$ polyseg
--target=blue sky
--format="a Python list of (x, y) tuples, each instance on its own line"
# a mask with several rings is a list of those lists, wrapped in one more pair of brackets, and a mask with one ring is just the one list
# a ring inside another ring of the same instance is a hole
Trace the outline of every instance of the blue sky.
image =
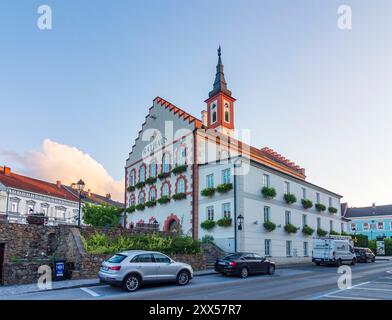
[[(236, 128), (251, 129), (253, 146), (271, 147), (305, 168), (310, 181), (342, 194), (351, 205), (391, 204), (392, 177), (391, 122), (392, 45), (390, 40), (392, 27), (392, 2), (385, 0), (374, 1), (296, 0), (266, 1), (146, 0), (140, 1), (72, 0), (62, 1), (2, 0), (0, 6), (0, 101), (2, 138), (0, 149), (22, 154), (31, 150), (40, 150), (43, 140), (48, 139), (80, 149), (102, 164), (115, 180), (123, 179), (125, 161), (153, 99), (159, 95), (198, 117), (213, 83), (218, 45), (222, 45), (222, 56), (229, 88), (237, 99), (235, 110)], [(43, 31), (37, 28), (37, 7), (43, 4), (51, 6), (53, 13), (53, 30)], [(343, 4), (352, 5), (353, 30), (337, 29), (337, 8)], [(4, 158), (3, 162), (18, 169), (18, 164)]]

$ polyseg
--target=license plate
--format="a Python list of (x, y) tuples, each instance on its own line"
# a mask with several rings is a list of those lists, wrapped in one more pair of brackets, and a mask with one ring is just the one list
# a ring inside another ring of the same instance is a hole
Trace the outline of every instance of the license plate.
[(110, 270), (109, 269), (108, 267), (104, 266), (103, 267), (102, 265), (101, 270), (106, 271)]
[(220, 262), (217, 264), (222, 265), (226, 265), (226, 263), (224, 262)]

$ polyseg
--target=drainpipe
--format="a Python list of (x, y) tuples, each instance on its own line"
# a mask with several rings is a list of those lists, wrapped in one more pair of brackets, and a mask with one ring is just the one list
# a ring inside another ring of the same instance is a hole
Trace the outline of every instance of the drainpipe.
[(234, 172), (234, 187), (233, 185), (234, 191), (234, 252), (237, 253), (237, 230), (237, 179), (236, 168), (238, 167), (236, 162), (235, 160), (233, 168)]

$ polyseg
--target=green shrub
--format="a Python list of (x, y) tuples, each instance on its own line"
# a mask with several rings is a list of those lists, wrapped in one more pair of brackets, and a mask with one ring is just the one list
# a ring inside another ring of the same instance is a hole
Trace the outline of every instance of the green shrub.
[(157, 178), (155, 177), (151, 177), (147, 178), (145, 182), (150, 185), (156, 182), (157, 180)]
[(211, 188), (206, 188), (201, 191), (201, 195), (205, 197), (210, 197), (214, 195), (215, 194), (215, 190), (217, 190), (213, 187), (209, 187)]
[(350, 234), (346, 232), (343, 231), (341, 234), (343, 236), (350, 236)]
[(145, 182), (137, 182), (139, 183), (135, 184), (135, 187), (138, 189), (140, 189), (144, 187), (145, 186)]
[(203, 221), (200, 225), (202, 229), (204, 229), (208, 231), (214, 229), (216, 225), (216, 222), (213, 220), (207, 220)]
[(145, 208), (145, 204), (138, 204), (135, 206), (136, 210), (143, 211)]
[(277, 195), (275, 188), (269, 187), (263, 187), (261, 191), (262, 195), (266, 198), (272, 199), (272, 198), (276, 197), (276, 193)]
[(159, 174), (158, 173), (158, 178), (161, 180), (163, 180), (171, 175), (171, 172), (163, 172)]
[(175, 201), (185, 199), (187, 197), (186, 193), (177, 193), (172, 196), (172, 197)]
[(157, 206), (156, 205), (157, 201), (155, 200), (150, 200), (152, 201), (147, 201), (145, 204), (145, 206), (150, 208), (151, 207)]
[(371, 249), (374, 254), (378, 253), (377, 252), (377, 249), (376, 240), (369, 240), (368, 243), (368, 248)]
[(218, 226), (223, 227), (230, 227), (232, 224), (232, 219), (228, 217), (222, 217), (224, 218), (220, 219), (216, 222)]
[(315, 204), (315, 207), (317, 211), (322, 212), (326, 210), (326, 206), (320, 203), (316, 203), (318, 204)]
[(187, 169), (187, 165), (181, 165), (179, 166), (178, 166), (172, 169), (172, 173), (176, 175), (177, 175), (186, 171)]
[(225, 193), (233, 189), (233, 184), (231, 183), (224, 183), (226, 184), (221, 184), (217, 186), (216, 190), (220, 193)]
[(328, 232), (320, 228), (318, 228), (317, 231), (317, 235), (321, 237), (325, 236), (329, 233)]
[(311, 200), (307, 199), (302, 199), (301, 202), (302, 204), (304, 209), (309, 209), (313, 207), (313, 202)]
[(175, 237), (177, 236), (166, 237), (156, 234), (141, 234), (125, 236), (120, 236), (114, 239), (109, 239), (108, 236), (97, 233), (87, 239), (82, 238), (83, 245), (88, 253), (112, 254), (127, 250), (142, 250), (157, 251), (169, 254), (193, 254), (201, 252), (200, 242), (194, 240), (190, 237)]
[(358, 235), (353, 235), (352, 237), (354, 244), (355, 247), (368, 247), (368, 236), (360, 234), (356, 234)]
[(201, 241), (203, 243), (210, 243), (214, 241), (214, 237), (210, 235), (207, 235), (203, 236), (203, 237)]
[(83, 220), (86, 224), (98, 227), (110, 227), (117, 226), (120, 222), (120, 216), (124, 209), (119, 209), (115, 207), (103, 204), (104, 205), (97, 205), (86, 203), (82, 206), (83, 214)]
[(128, 186), (127, 191), (130, 192), (134, 192), (135, 190), (135, 186)]
[(332, 230), (328, 233), (331, 235), (339, 235), (341, 234), (333, 230)]
[(136, 208), (135, 209), (135, 205), (133, 205), (129, 207), (124, 211), (128, 213), (133, 213), (134, 212)]
[(162, 197), (158, 199), (158, 201), (160, 204), (164, 204), (170, 202), (170, 197), (168, 196), (162, 196)]
[(293, 194), (287, 193), (285, 194), (284, 195), (284, 200), (285, 200), (287, 204), (292, 204), (298, 201), (297, 200), (297, 199), (295, 195)]
[(338, 211), (338, 209), (334, 207), (329, 207), (328, 209), (329, 213), (334, 214), (336, 214)]
[(315, 230), (310, 227), (307, 225), (305, 225), (302, 229), (302, 233), (306, 235), (310, 235), (309, 236), (313, 235), (313, 234)]
[(289, 233), (296, 233), (297, 231), (297, 227), (292, 224), (288, 223), (290, 224), (286, 224), (284, 227), (284, 229), (287, 233), (291, 234)]
[(270, 221), (265, 221), (263, 225), (266, 230), (270, 232), (274, 231), (276, 228), (276, 224)]

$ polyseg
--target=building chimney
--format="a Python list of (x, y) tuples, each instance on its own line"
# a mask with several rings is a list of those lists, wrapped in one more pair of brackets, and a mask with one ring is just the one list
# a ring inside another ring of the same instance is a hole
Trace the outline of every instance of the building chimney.
[(106, 198), (110, 200), (111, 198), (111, 194), (109, 192), (107, 195), (106, 193)]
[(77, 186), (76, 183), (72, 183), (71, 186), (72, 190), (77, 190)]
[(201, 112), (201, 116), (202, 124), (207, 127), (208, 123), (207, 118), (207, 112), (208, 111), (204, 110), (202, 111)]
[(87, 193), (90, 198), (91, 196), (91, 188), (90, 190), (89, 188)]
[(3, 171), (5, 175), (10, 175), (11, 173), (11, 168), (6, 166), (4, 166), (4, 170)]
[(56, 183), (57, 188), (59, 188), (60, 190), (62, 183), (61, 185), (61, 181), (57, 180)]
[(376, 212), (376, 203), (373, 203), (372, 206), (372, 212), (375, 216)]

